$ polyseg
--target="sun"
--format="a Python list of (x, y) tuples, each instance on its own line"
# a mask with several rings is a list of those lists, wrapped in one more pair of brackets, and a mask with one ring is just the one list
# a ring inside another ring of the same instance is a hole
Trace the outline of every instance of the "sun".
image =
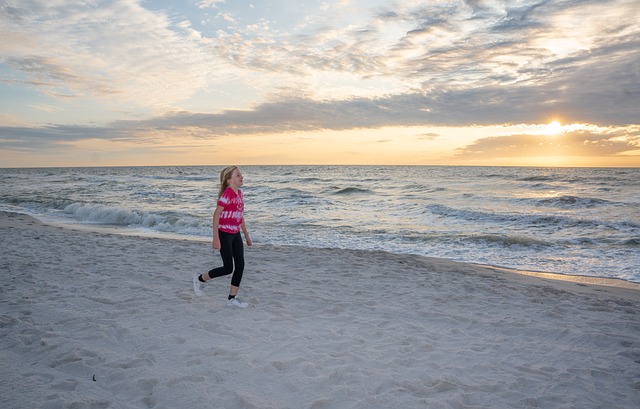
[(543, 132), (548, 135), (553, 135), (561, 133), (563, 130), (563, 126), (557, 121), (553, 121), (544, 127), (544, 131)]

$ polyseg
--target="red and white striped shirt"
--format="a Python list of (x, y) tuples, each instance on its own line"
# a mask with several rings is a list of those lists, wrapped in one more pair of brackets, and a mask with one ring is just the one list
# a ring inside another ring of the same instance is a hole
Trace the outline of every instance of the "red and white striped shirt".
[(224, 232), (234, 234), (240, 232), (240, 227), (243, 220), (244, 207), (243, 194), (239, 189), (237, 193), (230, 187), (227, 187), (218, 201), (218, 206), (222, 206), (223, 210), (220, 215), (218, 229)]

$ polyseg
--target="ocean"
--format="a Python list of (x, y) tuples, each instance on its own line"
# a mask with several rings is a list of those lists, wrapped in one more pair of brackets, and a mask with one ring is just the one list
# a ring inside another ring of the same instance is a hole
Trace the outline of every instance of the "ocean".
[[(640, 168), (558, 168), (423, 166), (241, 166), (244, 177), (245, 218), (255, 244), (297, 245), (310, 247), (375, 250), (412, 254), (532, 271), (614, 278), (640, 282)], [(194, 166), (190, 167), (124, 167), (0, 169), (0, 210), (29, 214), (46, 222), (107, 228), (136, 235), (160, 235), (175, 238), (208, 240), (211, 236), (211, 216), (215, 206), (220, 166)]]

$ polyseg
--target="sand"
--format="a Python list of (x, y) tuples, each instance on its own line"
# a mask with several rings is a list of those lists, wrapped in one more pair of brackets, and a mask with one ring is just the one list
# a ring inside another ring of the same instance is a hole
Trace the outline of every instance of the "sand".
[(243, 311), (226, 306), (229, 280), (226, 276), (207, 283), (202, 299), (192, 295), (191, 275), (221, 264), (208, 242), (130, 236), (47, 225), (25, 215), (0, 212), (0, 363), (2, 408), (541, 408), (640, 408), (640, 286), (617, 280), (556, 280), (553, 275), (526, 275), (507, 270), (423, 257), (374, 252), (263, 245), (258, 243), (246, 251), (247, 266), (240, 294), (251, 306)]

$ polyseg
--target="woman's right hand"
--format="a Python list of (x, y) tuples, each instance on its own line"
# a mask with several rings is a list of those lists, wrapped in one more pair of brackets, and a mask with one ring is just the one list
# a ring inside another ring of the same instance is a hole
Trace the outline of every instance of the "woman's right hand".
[(213, 241), (212, 246), (214, 250), (219, 250), (221, 247), (220, 241), (217, 237), (213, 239)]

